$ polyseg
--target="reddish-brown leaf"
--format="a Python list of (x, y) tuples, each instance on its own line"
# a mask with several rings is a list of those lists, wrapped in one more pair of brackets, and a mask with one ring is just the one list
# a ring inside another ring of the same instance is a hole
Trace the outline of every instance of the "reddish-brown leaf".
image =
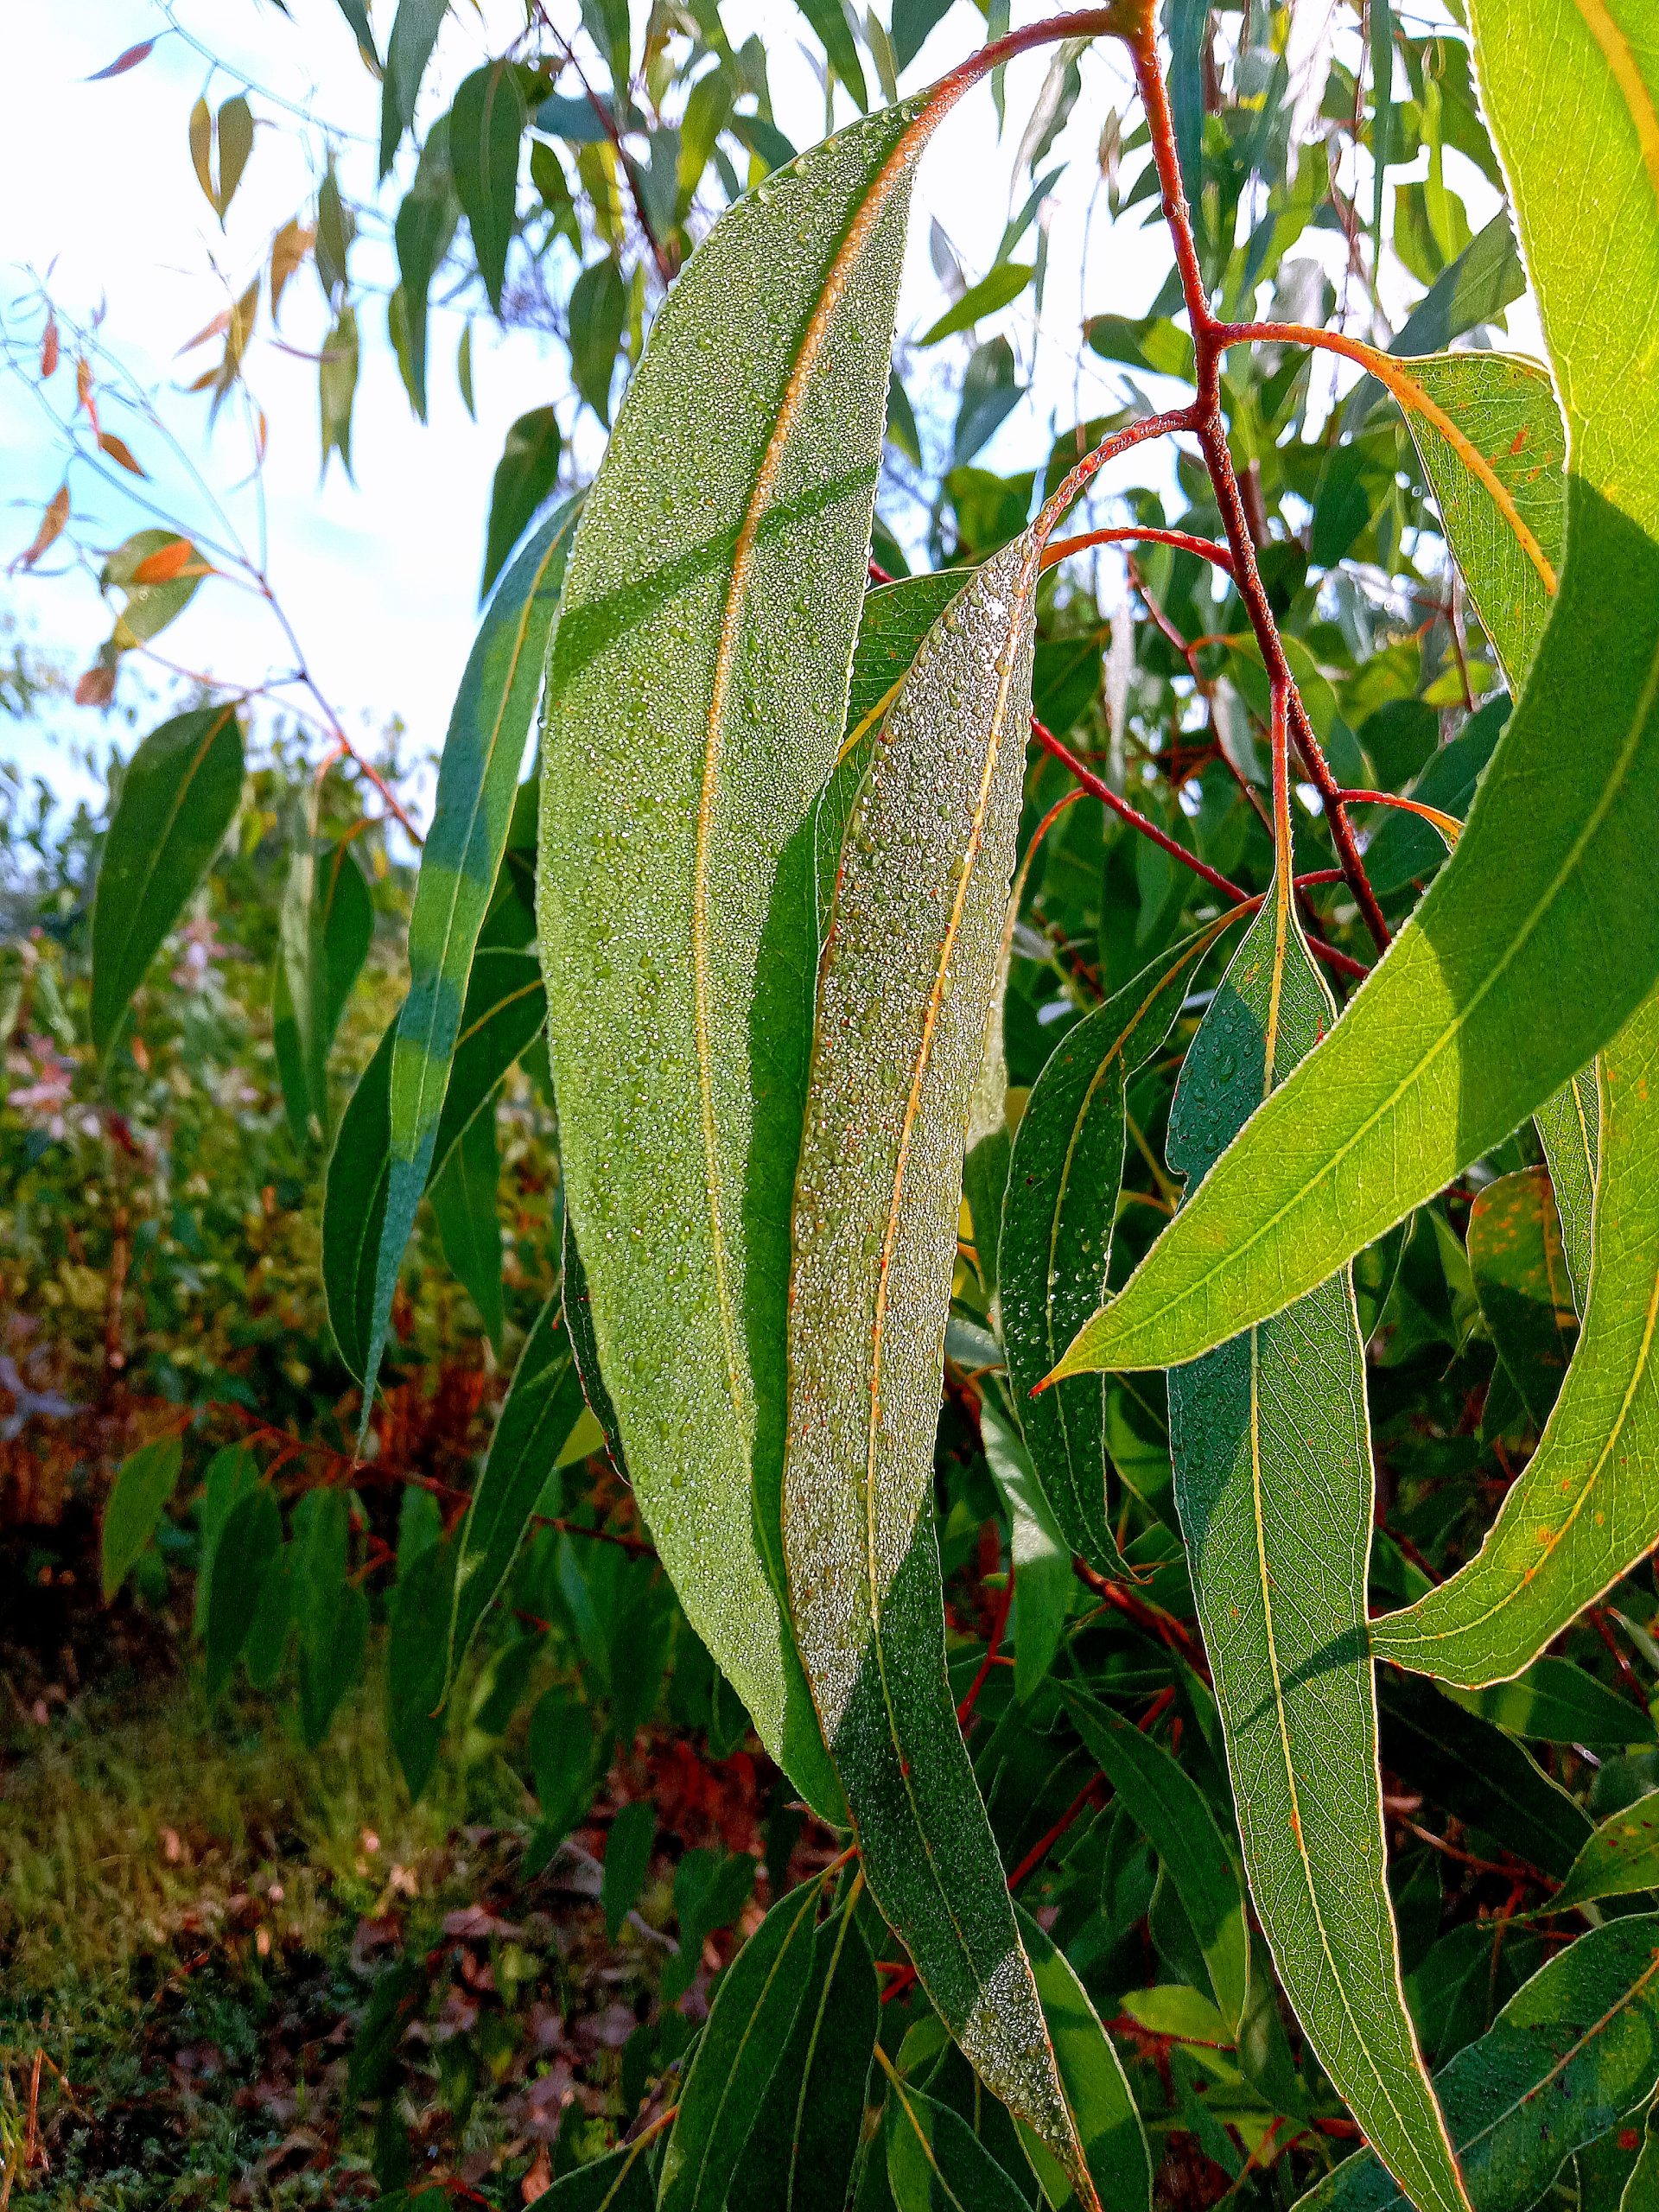
[(112, 79), (125, 73), (145, 60), (153, 49), (156, 41), (153, 38), (128, 48), (113, 61), (83, 81), (92, 82)]
[(148, 474), (137, 461), (124, 441), (113, 433), (99, 431), (98, 442), (100, 448), (120, 466), (135, 475), (144, 478)]
[(74, 699), (77, 705), (105, 707), (112, 700), (115, 684), (115, 671), (113, 666), (101, 660), (86, 671), (75, 686)]
[(84, 354), (78, 359), (76, 373), (78, 405), (86, 410), (95, 433), (99, 428), (94, 394), (93, 377), (89, 361)]
[(42, 340), (40, 373), (42, 380), (48, 378), (54, 373), (60, 359), (60, 338), (54, 315), (49, 313)]
[(309, 255), (315, 240), (315, 227), (302, 226), (297, 218), (292, 218), (273, 237), (270, 268), (270, 296), (271, 315), (274, 321), (286, 283)]
[(67, 483), (60, 486), (46, 507), (40, 527), (33, 542), (12, 563), (14, 569), (32, 567), (61, 533), (69, 515), (69, 493)]

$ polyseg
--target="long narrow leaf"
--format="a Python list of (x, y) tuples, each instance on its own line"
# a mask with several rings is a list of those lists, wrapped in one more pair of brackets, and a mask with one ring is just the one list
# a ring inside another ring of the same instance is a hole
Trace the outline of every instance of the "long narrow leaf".
[(795, 1261), (789, 1289), (789, 1411), (782, 1510), (792, 1611), (813, 1696), (857, 1827), (872, 1894), (904, 1940), (933, 2002), (982, 2079), (1046, 2140), (1083, 2190), (1080, 2158), (992, 1836), (956, 1719), (944, 1668), (943, 1605), (933, 1512), (932, 1463), (968, 1115), (982, 1049), (1021, 802), (1039, 546), (1027, 533), (981, 568), (926, 638), (887, 720), (847, 835), (823, 962), (794, 1212)]
[(368, 1420), (399, 1268), (421, 1197), (429, 1180), (480, 931), (502, 860), (577, 510), (569, 501), (537, 531), (506, 573), (492, 600), (467, 661), (445, 740), (432, 823), (423, 853), (409, 932), (410, 989), (398, 1019), (390, 1070), (390, 1166), (384, 1218), (377, 1242), (373, 1303), (364, 1367), (364, 1422)]
[[(1250, 1890), (1283, 1985), (1321, 2063), (1377, 2152), (1422, 2212), (1467, 2212), (1463, 2190), (1405, 2002), (1387, 1882), (1373, 1672), (1363, 1637), (1374, 1487), (1361, 1334), (1346, 1269), (1286, 1311), (1168, 1377), (1175, 1496), (1220, 1713)], [(1286, 896), (1275, 886), (1239, 948), (1186, 1055), (1172, 1111), (1168, 1155), (1194, 1185), (1255, 1104), (1314, 1046), (1332, 1006)]]

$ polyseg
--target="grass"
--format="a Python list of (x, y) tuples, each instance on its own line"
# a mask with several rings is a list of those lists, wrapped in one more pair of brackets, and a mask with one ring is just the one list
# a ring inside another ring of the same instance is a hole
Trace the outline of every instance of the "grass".
[[(477, 1739), (442, 1762), (427, 1798), (412, 1806), (390, 1757), (375, 1685), (352, 1700), (320, 1751), (306, 1751), (272, 1707), (230, 1701), (209, 1710), (188, 1678), (101, 1688), (19, 1718), (0, 1793), (0, 2203), (119, 2212), (224, 2204), (289, 2207), (374, 2201), (384, 2181), (437, 2179), (474, 2202), (520, 2203), (519, 2177), (537, 2158), (562, 2167), (598, 2149), (617, 2113), (620, 2045), (650, 2007), (657, 1955), (630, 1933), (607, 1948), (588, 1866), (568, 1860), (526, 1888), (518, 1872), (528, 1801), (499, 1745)], [(408, 2026), (367, 2102), (347, 2076), (367, 2007), (388, 1967), (413, 1975)]]

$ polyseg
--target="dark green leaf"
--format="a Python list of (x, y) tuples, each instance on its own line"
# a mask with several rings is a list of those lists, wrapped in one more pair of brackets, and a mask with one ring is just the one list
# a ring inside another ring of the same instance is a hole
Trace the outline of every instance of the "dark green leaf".
[(104, 1512), (101, 1534), (101, 1563), (103, 1593), (106, 1603), (111, 1600), (153, 1537), (162, 1511), (175, 1490), (182, 1464), (182, 1441), (175, 1435), (140, 1446), (125, 1459), (118, 1470)]
[[(1071, 1962), (1033, 1918), (1017, 1906), (1016, 1917), (1031, 1964), (1066, 2099), (1103, 2212), (1149, 2212), (1152, 2173), (1147, 2139), (1122, 2065)], [(1052, 2202), (1066, 2203), (1066, 2180), (1028, 2131), (1022, 2131), (1025, 2145)]]
[(99, 868), (91, 926), (92, 968), (90, 1012), (92, 1039), (101, 1061), (107, 1058), (130, 1001), (156, 955), (206, 874), (239, 806), (243, 776), (243, 734), (232, 708), (196, 709), (167, 721), (142, 741), (124, 772)]
[(405, 132), (412, 126), (420, 86), (448, 8), (448, 0), (399, 0), (388, 43), (384, 73), (379, 167), (383, 177), (390, 168)]
[(839, 0), (797, 0), (801, 14), (806, 17), (822, 44), (831, 67), (860, 109), (868, 108), (868, 96), (855, 38)]
[(611, 1821), (603, 1865), (602, 1900), (607, 1937), (613, 1945), (625, 1919), (639, 1901), (656, 1837), (656, 1814), (649, 1799), (641, 1798), (622, 1805)]
[(399, 207), (394, 229), (404, 306), (404, 340), (407, 355), (406, 378), (412, 405), (422, 421), (426, 420), (429, 300), (432, 278), (448, 250), (457, 224), (459, 210), (448, 156), (448, 124), (447, 116), (435, 123), (423, 144), (415, 179)]
[(1604, 1820), (1583, 1847), (1549, 1905), (1552, 1912), (1597, 1899), (1659, 1888), (1659, 1792), (1656, 1790)]
[(583, 1395), (605, 1437), (607, 1452), (616, 1472), (626, 1478), (626, 1471), (613, 1404), (601, 1373), (593, 1327), (586, 1279), (568, 1211), (564, 1218), (563, 1244), (563, 1297), (566, 1327)]
[(315, 838), (303, 835), (292, 859), (284, 893), (272, 988), (273, 1040), (290, 1127), (298, 1143), (308, 1147), (325, 1135), (330, 1122), (327, 1076), (328, 1056), (346, 1005), (368, 954), (373, 930), (373, 903), (367, 880), (348, 841), (323, 843), (318, 850)]
[(458, 88), (449, 116), (449, 151), (457, 196), (469, 223), (476, 260), (492, 308), (500, 314), (506, 257), (517, 226), (516, 200), (520, 143), (528, 119), (516, 64), (499, 60), (470, 74)]
[(902, 2212), (1031, 2212), (1024, 2193), (956, 2111), (896, 2078), (890, 2077), (887, 2112), (887, 2163), (893, 2198)]
[(1535, 1423), (1541, 1428), (1555, 1402), (1578, 1336), (1572, 1288), (1548, 1173), (1540, 1167), (1503, 1177), (1480, 1189), (1471, 1205), (1467, 1235), (1469, 1263), (1484, 1319)]
[(1591, 1832), (1591, 1823), (1578, 1804), (1541, 1770), (1523, 1749), (1490, 1722), (1464, 1709), (1427, 1682), (1384, 1667), (1379, 1675), (1382, 1756), (1385, 1766), (1446, 1812), (1462, 1820), (1545, 1873), (1566, 1874)]
[(509, 430), (493, 483), (486, 547), (480, 594), (484, 597), (542, 503), (556, 489), (563, 443), (554, 409), (550, 405), (535, 409), (520, 416)]
[(472, 1119), (441, 1171), (430, 1180), (429, 1193), (445, 1256), (455, 1276), (470, 1295), (493, 1345), (499, 1351), (505, 1321), (502, 1281), (502, 1238), (497, 1204), (500, 1167), (493, 1115), (482, 1111)]
[(925, 349), (968, 328), (1011, 303), (1028, 286), (1033, 272), (1031, 264), (1006, 264), (992, 270), (942, 315), (917, 343)]
[(615, 363), (627, 318), (627, 289), (616, 261), (607, 255), (584, 268), (573, 285), (569, 307), (569, 334), (573, 378), (577, 390), (605, 425), (610, 423), (610, 392)]
[(281, 1514), (275, 1494), (263, 1484), (243, 1497), (228, 1513), (216, 1546), (205, 1635), (205, 1682), (209, 1697), (216, 1696), (226, 1684), (250, 1633), (263, 1580), (282, 1541)]

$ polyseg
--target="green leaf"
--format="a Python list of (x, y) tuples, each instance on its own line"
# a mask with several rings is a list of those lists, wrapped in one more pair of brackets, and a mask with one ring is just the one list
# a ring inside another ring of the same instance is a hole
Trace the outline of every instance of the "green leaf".
[(422, 148), (415, 179), (399, 207), (393, 227), (404, 305), (404, 338), (408, 357), (406, 379), (413, 408), (423, 423), (427, 418), (427, 365), (429, 293), (433, 276), (448, 251), (457, 224), (459, 209), (448, 156), (448, 121), (446, 116), (435, 124)]
[(1653, 1791), (1603, 1820), (1580, 1853), (1548, 1906), (1551, 1914), (1599, 1899), (1659, 1888), (1659, 1791)]
[(378, 56), (371, 25), (365, 0), (339, 0), (340, 10), (359, 44), (378, 67)]
[(953, 0), (893, 0), (891, 37), (896, 67), (902, 71), (913, 60), (931, 32), (947, 15)]
[(1385, 1765), (1444, 1809), (1548, 1875), (1564, 1876), (1592, 1830), (1590, 1821), (1577, 1802), (1541, 1770), (1522, 1746), (1478, 1714), (1466, 1711), (1426, 1681), (1384, 1669), (1379, 1676), (1382, 1756)]
[(945, 1673), (943, 1609), (933, 1508), (933, 1452), (969, 1112), (983, 1051), (1021, 804), (1039, 540), (1027, 532), (976, 572), (926, 638), (887, 718), (847, 834), (823, 967), (796, 1192), (788, 1332), (790, 1388), (782, 1516), (794, 1624), (817, 1708), (858, 1830), (871, 1894), (905, 1942), (936, 2008), (988, 2088), (1032, 2125), (1077, 2181), (1081, 2164), (988, 1824), (964, 1750)]
[(106, 1060), (129, 1007), (155, 956), (207, 873), (240, 804), (244, 765), (242, 732), (232, 708), (199, 709), (171, 719), (143, 739), (126, 767), (104, 846), (92, 914), (91, 1035), (100, 1060)]
[(445, 1717), (446, 1669), (448, 1647), (446, 1628), (452, 1618), (455, 1545), (443, 1541), (417, 1553), (400, 1576), (391, 1599), (387, 1649), (388, 1732), (411, 1797), (418, 1799), (429, 1779), (442, 1740)]
[[(1659, 1916), (1634, 1916), (1592, 1930), (1544, 1965), (1504, 2005), (1491, 2030), (1455, 2056), (1435, 2079), (1476, 2212), (1530, 2212), (1573, 2151), (1603, 2135), (1647, 2099), (1659, 2077)], [(1369, 2151), (1346, 2161), (1298, 2202), (1297, 2212), (1389, 2212), (1408, 2202)]]
[(1164, 1043), (1199, 963), (1218, 933), (1213, 925), (1200, 931), (1132, 980), (1068, 1033), (1045, 1064), (1015, 1131), (1002, 1208), (998, 1259), (1001, 1325), (1014, 1398), (1043, 1491), (1071, 1548), (1103, 1572), (1122, 1572), (1112, 1526), (1105, 1434), (1106, 1378), (1081, 1376), (1031, 1395), (1104, 1293), (1126, 1142), (1125, 1090), (1128, 1077)]
[(839, 0), (797, 0), (801, 14), (807, 19), (822, 44), (832, 68), (861, 111), (868, 107), (868, 96), (855, 38)]
[(143, 1446), (129, 1455), (119, 1468), (105, 1509), (101, 1534), (101, 1562), (103, 1592), (106, 1603), (111, 1600), (152, 1539), (164, 1508), (175, 1490), (182, 1465), (182, 1441), (175, 1435)]
[(493, 1116), (482, 1111), (469, 1122), (441, 1171), (430, 1182), (429, 1193), (446, 1260), (475, 1306), (493, 1346), (499, 1351), (505, 1324), (502, 1281), (502, 1238), (498, 1208), (499, 1160)]
[(1653, 1726), (1645, 1709), (1611, 1690), (1565, 1658), (1543, 1656), (1516, 1678), (1478, 1691), (1452, 1690), (1456, 1700), (1515, 1735), (1553, 1743), (1617, 1746), (1653, 1740)]
[(1372, 1624), (1372, 1644), (1378, 1655), (1471, 1688), (1516, 1675), (1574, 1618), (1659, 1541), (1659, 1372), (1655, 1361), (1656, 1317), (1659, 1317), (1659, 995), (1641, 1009), (1602, 1055), (1600, 1151), (1593, 1267), (1580, 1346), (1532, 1459), (1508, 1492), (1479, 1554), (1455, 1575), (1406, 1610)]
[(399, 0), (388, 42), (384, 74), (379, 168), (382, 177), (389, 171), (405, 132), (412, 127), (420, 86), (448, 9), (448, 0)]
[(994, 269), (940, 316), (917, 343), (925, 349), (971, 327), (1008, 305), (1026, 289), (1033, 274), (1033, 265), (1009, 264)]
[(1626, 2182), (1620, 2199), (1619, 2212), (1659, 2212), (1659, 2111), (1650, 2106), (1636, 2164)]
[[(1106, 1313), (1089, 1325), (1067, 1363), (1119, 1369), (1179, 1363), (1300, 1296), (1501, 1139), (1588, 1061), (1632, 1014), (1659, 972), (1659, 906), (1650, 897), (1649, 859), (1659, 837), (1659, 480), (1642, 459), (1659, 440), (1659, 384), (1643, 372), (1659, 309), (1659, 179), (1652, 57), (1633, 60), (1618, 8), (1599, 7), (1606, 48), (1573, 0), (1476, 0), (1472, 11), (1484, 102), (1509, 174), (1568, 429), (1567, 549), (1554, 615), (1453, 858), (1317, 1053), (1268, 1101)], [(1617, 264), (1583, 251), (1583, 208), (1620, 208)], [(1556, 123), (1565, 100), (1585, 128), (1564, 134)]]
[(586, 1276), (568, 1211), (564, 1217), (562, 1250), (563, 1297), (566, 1326), (583, 1397), (603, 1433), (607, 1452), (615, 1472), (626, 1478), (626, 1469), (613, 1405), (601, 1372), (593, 1326)]
[(1231, 2031), (1237, 2035), (1247, 2017), (1249, 1994), (1249, 1949), (1243, 1883), (1231, 1850), (1200, 1789), (1168, 1751), (1081, 1691), (1067, 1689), (1067, 1706), (1089, 1751), (1112, 1783), (1116, 1796), (1152, 1845), (1175, 1888), (1204, 1955), (1217, 2006)]
[[(1365, 2133), (1420, 2207), (1456, 2212), (1466, 2203), (1402, 1994), (1386, 1870), (1373, 1671), (1365, 1646), (1365, 1598), (1374, 1495), (1363, 1359), (1351, 1276), (1344, 1270), (1292, 1307), (1167, 1378), (1176, 1500), (1220, 1714), (1249, 1886), (1284, 1988), (1322, 2065)], [(1168, 1160), (1192, 1189), (1258, 1101), (1314, 1047), (1332, 1005), (1277, 880), (1225, 974), (1185, 1058), (1171, 1114)]]
[(209, 1605), (214, 1559), (222, 1530), (233, 1507), (258, 1484), (258, 1467), (245, 1444), (223, 1446), (210, 1461), (203, 1477), (203, 1493), (197, 1509), (199, 1549), (193, 1629), (198, 1637), (205, 1633)]
[(410, 988), (397, 1022), (391, 1063), (390, 1169), (384, 1223), (378, 1242), (372, 1313), (364, 1368), (364, 1422), (369, 1414), (399, 1268), (422, 1194), (429, 1180), (470, 986), (478, 940), (501, 865), (531, 721), (540, 692), (549, 634), (556, 624), (565, 563), (577, 507), (570, 501), (556, 512), (531, 538), (493, 596), (467, 661), (446, 736), (431, 825), (423, 855), (409, 931)]
[(567, 1198), (587, 1268), (594, 1329), (639, 1505), (690, 1618), (799, 1789), (830, 1811), (838, 1799), (783, 1616), (778, 1503), (784, 1402), (786, 1232), (804, 1089), (817, 952), (810, 820), (842, 738), (849, 667), (863, 591), (908, 185), (934, 111), (918, 101), (845, 131), (729, 209), (694, 254), (659, 313), (583, 512), (554, 652), (543, 756), (541, 932)]
[(471, 73), (457, 89), (449, 118), (449, 151), (457, 195), (471, 231), (475, 257), (491, 308), (499, 315), (507, 252), (516, 229), (516, 196), (521, 141), (528, 119), (517, 64), (499, 59)]
[(351, 429), (359, 365), (359, 340), (354, 310), (349, 303), (342, 306), (324, 342), (319, 359), (319, 398), (322, 468), (325, 473), (330, 454), (338, 450), (349, 479), (352, 474)]
[[(343, 1361), (359, 1380), (367, 1371), (375, 1319), (376, 1279), (392, 1170), (390, 1110), (391, 1068), (399, 1027), (393, 1021), (364, 1069), (340, 1120), (327, 1173), (322, 1217), (322, 1274), (331, 1325)], [(474, 960), (427, 1178), (438, 1176), (475, 1116), (487, 1109), (499, 1085), (543, 1026), (546, 1002), (535, 957), (507, 949), (480, 950)]]
[(607, 255), (583, 269), (573, 285), (569, 307), (569, 332), (573, 379), (578, 391), (605, 425), (611, 423), (610, 393), (616, 358), (627, 321), (628, 289), (615, 259)]
[(734, 2173), (728, 2202), (748, 2212), (842, 2212), (865, 2115), (867, 2088), (879, 2024), (879, 1993), (873, 1963), (850, 1902), (817, 1930), (805, 1995)]
[(461, 1530), (456, 1554), (442, 1691), (446, 1696), (482, 1616), (504, 1585), (542, 1493), (584, 1405), (556, 1294), (541, 1311), (524, 1346)]
[(890, 2075), (887, 2135), (888, 2177), (894, 2200), (903, 2212), (1031, 2212), (1024, 2193), (956, 2110)]
[(205, 1629), (205, 1685), (210, 1699), (226, 1686), (252, 1627), (262, 1584), (282, 1541), (281, 1512), (275, 1495), (264, 1483), (243, 1497), (229, 1511), (215, 1548), (213, 1577)]
[(1013, 1624), (1015, 1698), (1022, 1703), (1033, 1695), (1050, 1674), (1064, 1631), (1074, 1586), (1071, 1549), (1056, 1525), (1019, 1432), (988, 1395), (981, 1404), (981, 1430), (986, 1457), (1008, 1518), (1016, 1599)]
[(656, 1812), (650, 1800), (644, 1797), (622, 1805), (611, 1821), (603, 1866), (601, 1899), (608, 1941), (614, 1945), (624, 1920), (639, 1901), (657, 1834)]
[(1468, 1258), (1481, 1311), (1497, 1347), (1535, 1422), (1541, 1428), (1555, 1402), (1579, 1334), (1561, 1234), (1548, 1172), (1536, 1167), (1500, 1178), (1479, 1190), (1471, 1207), (1467, 1235)]
[(297, 1143), (307, 1147), (321, 1140), (330, 1126), (327, 1059), (344, 1009), (365, 960), (372, 937), (374, 916), (370, 887), (348, 841), (318, 842), (314, 835), (303, 834), (296, 848), (284, 891), (272, 986), (273, 1040), (289, 1125)]
[(369, 1612), (366, 1593), (348, 1580), (349, 1513), (346, 1497), (340, 1491), (316, 1489), (305, 1493), (293, 1516), (293, 1546), (296, 1570), (293, 1610), (297, 1631), (302, 1733), (308, 1748), (315, 1749), (324, 1739), (342, 1698), (361, 1674), (367, 1643)]
[(485, 596), (543, 500), (556, 488), (563, 442), (552, 405), (525, 412), (510, 428), (493, 480), (480, 596)]
[(656, 2202), (649, 2156), (651, 2138), (627, 2144), (563, 2176), (537, 2200), (547, 2212), (651, 2212)]
[(680, 2097), (678, 2111), (664, 2153), (658, 2197), (659, 2212), (721, 2212), (751, 2126), (785, 2047), (806, 1990), (813, 1955), (816, 1910), (821, 1884), (814, 1878), (788, 1894), (774, 1906), (722, 1976)]
[(1599, 1159), (1600, 1111), (1597, 1071), (1593, 1066), (1582, 1071), (1537, 1109), (1535, 1118), (1548, 1166), (1574, 1306), (1581, 1316), (1588, 1296), (1593, 1205)]
[(1516, 250), (1509, 211), (1501, 207), (1413, 309), (1391, 343), (1389, 352), (1406, 358), (1437, 353), (1479, 324), (1495, 321), (1526, 289), (1526, 274)]
[[(1152, 2174), (1146, 2136), (1122, 2062), (1071, 1961), (1030, 1914), (1016, 1906), (1016, 1918), (1031, 1965), (1066, 2099), (1103, 2212), (1149, 2212)], [(1052, 2205), (1065, 2206), (1070, 2200), (1068, 2183), (1030, 2131), (1022, 2128), (1022, 2141)]]

